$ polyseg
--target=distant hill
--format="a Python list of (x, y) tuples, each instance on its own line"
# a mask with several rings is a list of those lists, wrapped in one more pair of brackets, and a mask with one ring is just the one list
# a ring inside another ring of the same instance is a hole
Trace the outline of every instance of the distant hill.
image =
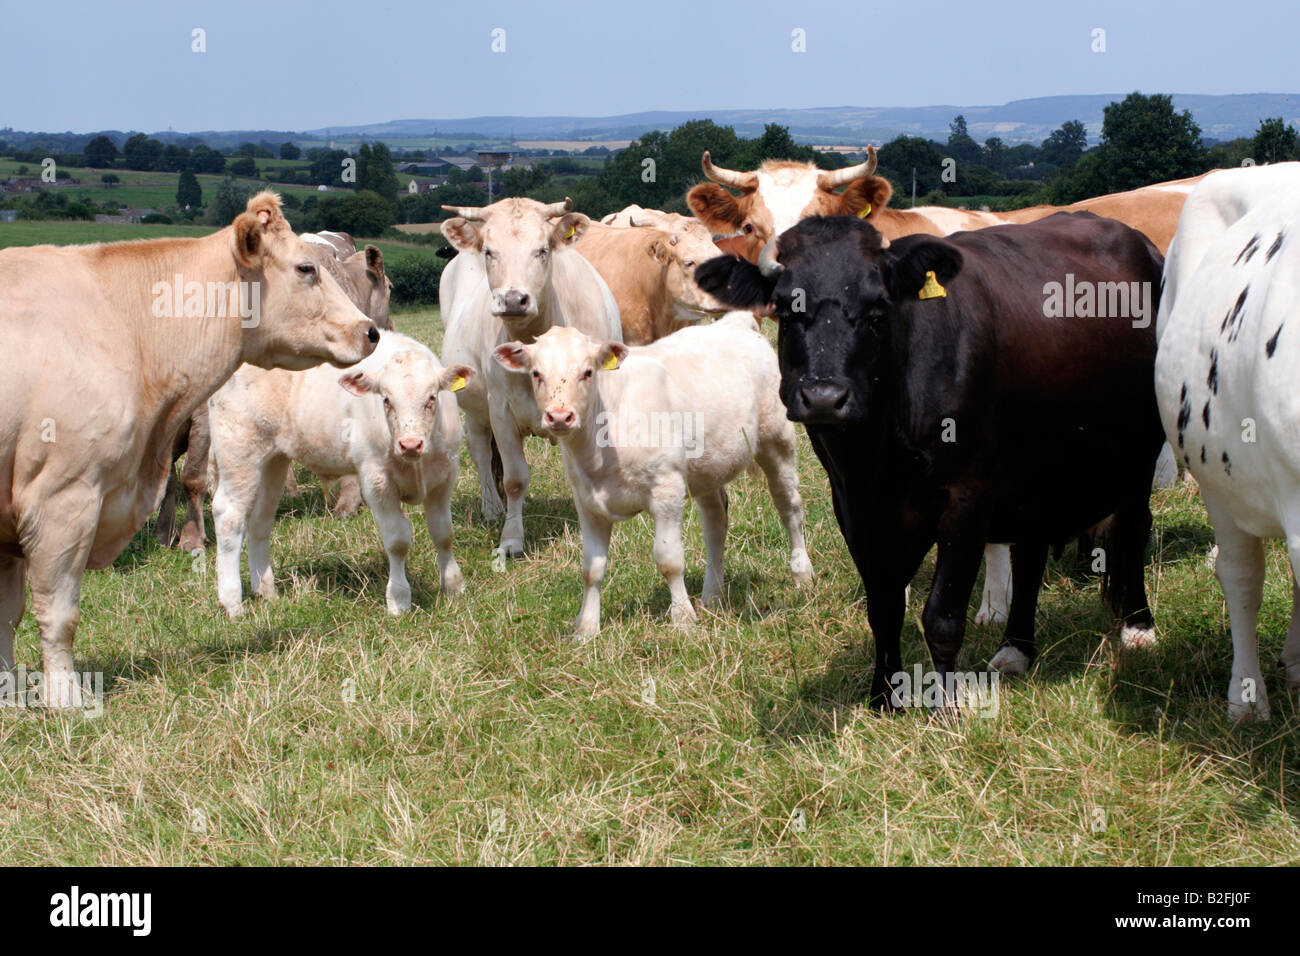
[[(305, 131), (311, 137), (395, 139), (447, 135), (477, 134), (486, 138), (592, 140), (635, 138), (648, 130), (673, 128), (690, 119), (709, 119), (735, 128), (742, 136), (757, 136), (765, 124), (774, 122), (788, 127), (796, 138), (805, 142), (865, 141), (878, 143), (903, 134), (946, 140), (951, 119), (960, 112), (966, 118), (970, 134), (979, 141), (995, 135), (1009, 143), (1039, 142), (1068, 119), (1083, 120), (1093, 144), (1100, 135), (1104, 107), (1126, 94), (1097, 94), (1024, 99), (998, 106), (942, 105), (919, 107), (824, 107), (803, 109), (655, 111), (604, 117), (547, 117), (489, 116), (458, 119), (404, 119), (381, 123)], [(1232, 95), (1174, 94), (1175, 108), (1190, 110), (1207, 138), (1220, 140), (1253, 135), (1261, 119), (1278, 115), (1300, 127), (1300, 94), (1258, 94)]]
[[(304, 131), (242, 130), (180, 132), (169, 130), (149, 134), (165, 142), (187, 143), (192, 137), (220, 150), (246, 142), (278, 144), (282, 142), (382, 140), (399, 145), (402, 140), (427, 138), (434, 135), (502, 141), (525, 140), (629, 140), (655, 129), (670, 129), (695, 118), (733, 126), (741, 136), (756, 137), (767, 123), (786, 125), (797, 140), (807, 143), (882, 143), (902, 133), (945, 141), (952, 118), (961, 113), (966, 119), (970, 135), (978, 141), (997, 135), (1009, 144), (1041, 141), (1066, 120), (1079, 119), (1086, 124), (1090, 145), (1095, 145), (1100, 135), (1104, 106), (1124, 97), (1123, 93), (1030, 98), (996, 106), (942, 105), (919, 107), (869, 107), (849, 106), (796, 109), (705, 109), (686, 111), (651, 111), (604, 117), (546, 116), (485, 116), (455, 119), (403, 119), (363, 125), (330, 127)], [(1300, 94), (1255, 93), (1236, 95), (1173, 94), (1176, 109), (1189, 109), (1208, 140), (1225, 140), (1254, 134), (1262, 118), (1279, 116), (1300, 128)], [(21, 143), (47, 140), (86, 139), (95, 134), (0, 132), (0, 139)], [(100, 130), (120, 144), (132, 131)]]

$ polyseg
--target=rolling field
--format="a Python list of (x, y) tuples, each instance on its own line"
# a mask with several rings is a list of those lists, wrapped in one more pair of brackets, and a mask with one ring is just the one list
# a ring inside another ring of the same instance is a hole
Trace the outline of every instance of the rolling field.
[[(652, 561), (649, 520), (638, 517), (615, 530), (604, 594), (604, 632), (583, 645), (569, 637), (580, 599), (580, 540), (557, 449), (532, 441), (527, 559), (493, 568), (497, 531), (478, 520), (476, 478), (465, 454), (454, 503), (456, 550), (469, 590), (458, 600), (441, 597), (428, 533), (418, 520), (409, 569), (416, 609), (398, 620), (384, 612), (385, 559), (369, 512), (347, 522), (328, 517), (317, 481), (300, 472), (305, 495), (282, 502), (272, 542), (280, 599), (249, 602), (247, 616), (230, 623), (216, 601), (212, 547), (200, 558), (158, 548), (148, 526), (111, 569), (86, 574), (76, 652), (79, 669), (104, 672), (106, 713), (96, 719), (0, 709), (0, 858), (11, 864), (525, 863), (762, 864), (1271, 864), (1300, 862), (1300, 718), (1275, 669), (1291, 605), (1284, 550), (1272, 545), (1260, 632), (1274, 714), (1270, 724), (1232, 726), (1223, 706), (1232, 655), (1221, 592), (1204, 558), (1213, 538), (1200, 501), (1186, 484), (1157, 494), (1148, 583), (1161, 643), (1151, 652), (1120, 653), (1104, 638), (1112, 629), (1094, 578), (1074, 571), (1073, 549), (1049, 567), (1038, 617), (1040, 657), (1029, 677), (1002, 683), (994, 716), (930, 717), (919, 709), (883, 718), (861, 704), (874, 662), (860, 586), (834, 520), (824, 474), (801, 436), (800, 464), (815, 585), (801, 593), (790, 584), (784, 535), (760, 481), (745, 475), (731, 487), (727, 602), (686, 633), (667, 626), (667, 590)], [(933, 565), (929, 559), (914, 582), (903, 646), (905, 666), (928, 662), (918, 620)], [(1000, 642), (1000, 629), (970, 626), (960, 666), (981, 670)], [(395, 314), (397, 327), (437, 347), (441, 333), (436, 310)], [(687, 588), (698, 597), (704, 569), (699, 519), (687, 517)], [(39, 637), (30, 615), (18, 630), (18, 663), (39, 667)]]

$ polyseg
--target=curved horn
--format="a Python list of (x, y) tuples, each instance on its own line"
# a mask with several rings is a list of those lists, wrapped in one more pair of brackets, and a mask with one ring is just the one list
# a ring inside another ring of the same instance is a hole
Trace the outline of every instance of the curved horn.
[(554, 218), (565, 214), (571, 211), (573, 207), (571, 198), (567, 197), (562, 201), (549, 204), (543, 206), (540, 213), (547, 218)]
[(825, 172), (818, 176), (818, 186), (823, 190), (830, 191), (846, 185), (855, 180), (865, 178), (873, 174), (877, 165), (877, 155), (874, 147), (868, 146), (867, 152), (868, 156), (867, 160), (860, 164), (842, 169)]
[(702, 155), (701, 165), (705, 176), (714, 182), (748, 191), (757, 188), (757, 174), (753, 172), (739, 172), (714, 165), (711, 160), (710, 152), (706, 150)]
[(761, 273), (765, 278), (772, 279), (779, 275), (785, 268), (776, 258), (776, 238), (774, 237), (767, 242), (760, 253), (757, 264)]
[(483, 208), (479, 207), (458, 206), (450, 205), (441, 205), (442, 210), (456, 216), (464, 218), (468, 220), (482, 221), (484, 217)]

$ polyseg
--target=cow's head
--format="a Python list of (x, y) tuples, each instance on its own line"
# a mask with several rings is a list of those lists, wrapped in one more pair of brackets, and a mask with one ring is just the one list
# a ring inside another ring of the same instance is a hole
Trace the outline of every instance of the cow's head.
[(546, 205), (527, 198), (508, 198), (486, 207), (442, 206), (455, 216), (441, 225), (442, 234), (460, 251), (473, 250), (482, 254), (491, 295), (491, 309), (508, 327), (526, 324), (538, 314), (539, 306), (550, 281), (553, 254), (575, 244), (591, 222), (585, 215), (571, 212), (571, 200)]
[(367, 301), (362, 310), (374, 320), (379, 327), (389, 329), (393, 328), (389, 313), (392, 282), (387, 276), (382, 252), (375, 245), (367, 244), (363, 249), (343, 260), (345, 267), (354, 270), (359, 277), (358, 285), (363, 291)]
[[(753, 262), (765, 244), (808, 216), (870, 216), (886, 206), (893, 190), (886, 179), (872, 175), (877, 163), (875, 147), (868, 147), (868, 159), (861, 164), (832, 171), (819, 170), (813, 163), (767, 160), (756, 171), (740, 172), (713, 165), (708, 150), (702, 154), (702, 169), (711, 182), (697, 185), (688, 192), (687, 201), (694, 215), (716, 234), (739, 237), (741, 248), (732, 250)], [(740, 190), (741, 196), (733, 195), (726, 186)], [(845, 186), (843, 193), (834, 191)]]
[(355, 369), (344, 373), (338, 381), (344, 389), (357, 396), (375, 395), (381, 398), (390, 436), (390, 454), (398, 458), (416, 460), (429, 453), (435, 442), (440, 392), (461, 390), (475, 373), (467, 366), (459, 365), (443, 368), (424, 350), (405, 349), (396, 353), (378, 369)]
[(962, 269), (962, 253), (947, 241), (926, 236), (910, 236), (891, 244), (875, 229), (855, 216), (805, 219), (764, 249), (758, 265), (731, 256), (719, 257), (700, 267), (697, 276), (700, 285), (730, 306), (774, 314), (779, 324), (777, 351), (781, 370), (781, 396), (791, 420), (818, 425), (862, 421), (871, 411), (875, 390), (891, 371), (893, 337), (901, 331), (911, 312), (911, 302), (930, 290), (928, 271), (941, 287)]
[(326, 362), (342, 367), (356, 363), (371, 353), (380, 336), (374, 323), (354, 306), (332, 276), (318, 266), (306, 243), (295, 234), (282, 213), (278, 195), (266, 190), (249, 199), (246, 208), (229, 227), (231, 248), (241, 283), (248, 283), (249, 295), (242, 299), (256, 314), (243, 317), (242, 359), (252, 365), (300, 370)]
[(596, 376), (616, 370), (628, 353), (628, 347), (619, 341), (597, 342), (573, 327), (554, 326), (531, 344), (511, 342), (497, 346), (493, 353), (495, 360), (508, 371), (529, 374), (540, 415), (540, 428), (547, 433), (559, 438), (581, 427), (589, 420)]
[(652, 228), (654, 239), (646, 245), (646, 253), (664, 267), (664, 282), (678, 319), (682, 321), (698, 321), (704, 316), (718, 316), (728, 310), (724, 305), (699, 287), (694, 278), (697, 267), (717, 255), (718, 250), (707, 227), (691, 217), (653, 211), (643, 211), (641, 215), (629, 216), (629, 225), (634, 228)]

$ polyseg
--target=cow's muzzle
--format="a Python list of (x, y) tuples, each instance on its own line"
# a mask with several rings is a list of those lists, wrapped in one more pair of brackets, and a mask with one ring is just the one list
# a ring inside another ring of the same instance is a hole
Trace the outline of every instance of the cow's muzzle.
[(792, 421), (814, 424), (844, 423), (858, 418), (857, 404), (854, 400), (851, 388), (847, 384), (824, 380), (806, 380), (792, 391), (787, 410), (788, 416)]

